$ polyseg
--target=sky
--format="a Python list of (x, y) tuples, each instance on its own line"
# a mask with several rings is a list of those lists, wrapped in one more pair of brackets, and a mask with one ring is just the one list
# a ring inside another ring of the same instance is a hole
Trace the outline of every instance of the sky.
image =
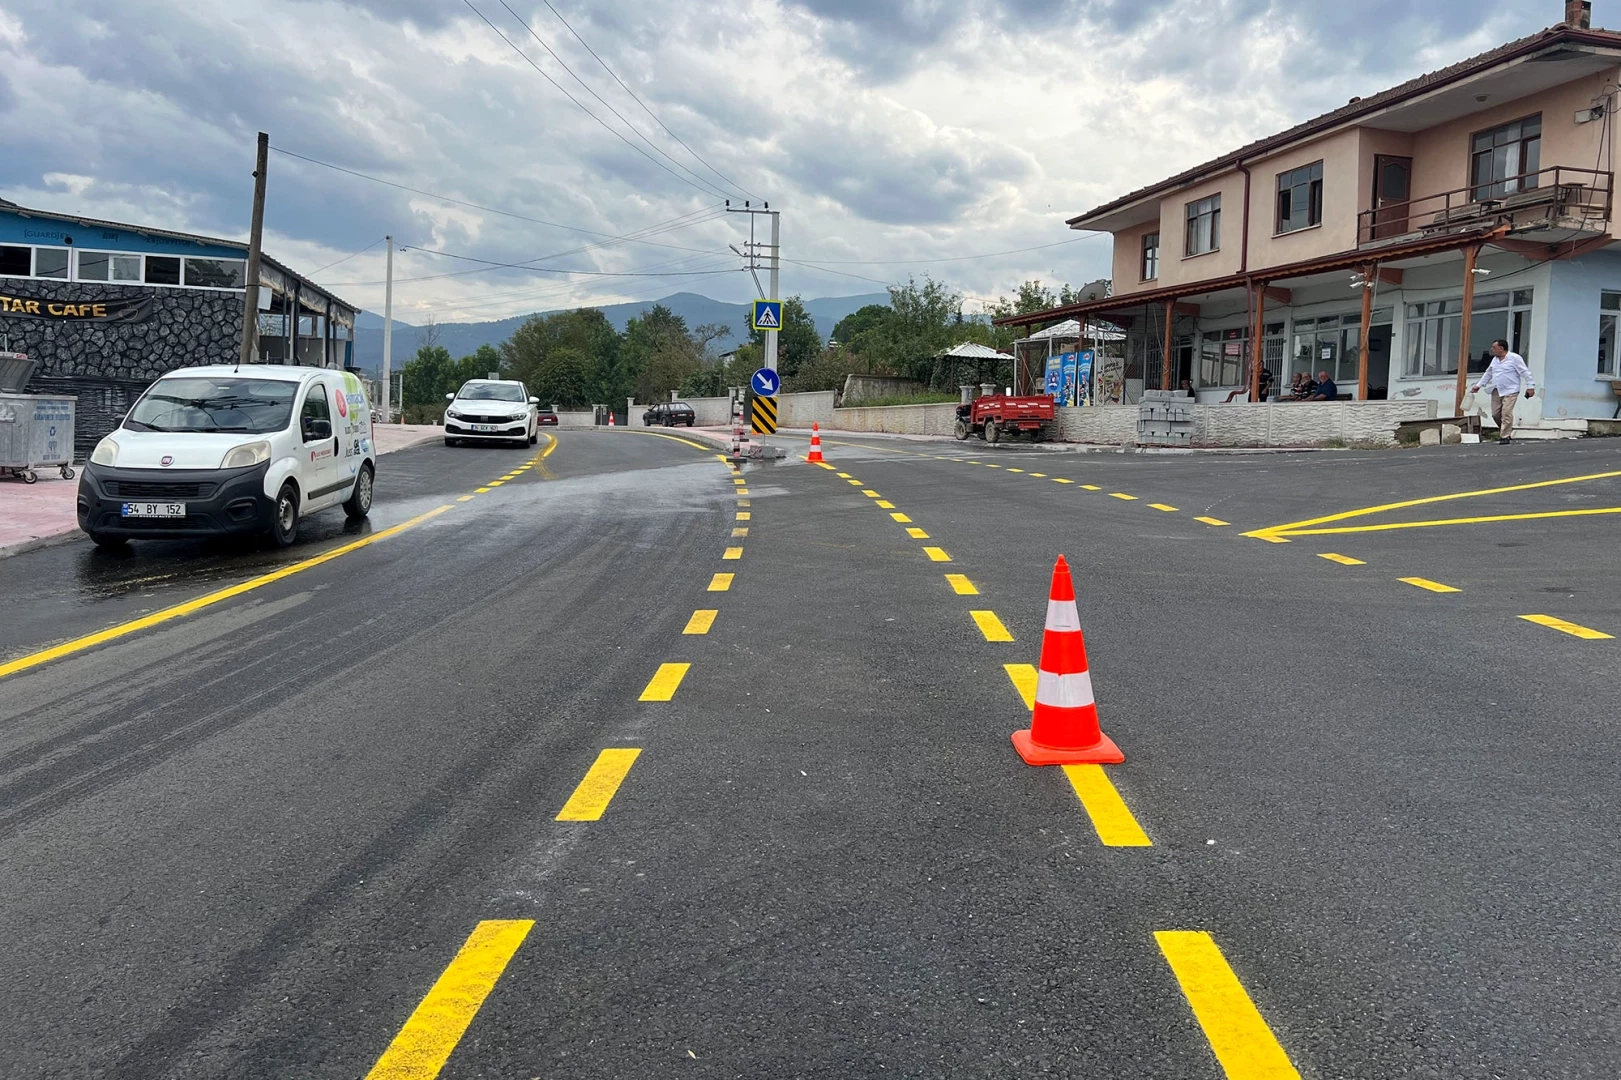
[[(649, 299), (684, 290), (741, 303), (757, 292), (733, 246), (749, 240), (749, 219), (723, 206), (768, 202), (782, 214), (782, 295), (849, 296), (928, 274), (962, 293), (971, 312), (1029, 279), (1078, 284), (1109, 275), (1109, 240), (1068, 230), (1064, 219), (1308, 118), (1560, 21), (1561, 0), (979, 0), (11, 0), (0, 0), (0, 198), (39, 208), (237, 239), (248, 235), (256, 132), (271, 134), (264, 250), (369, 312), (383, 311), (384, 235), (396, 238), (394, 317), (410, 323), (490, 320), (536, 310)], [(1621, 24), (1621, 0), (1597, 0), (1594, 24)]]

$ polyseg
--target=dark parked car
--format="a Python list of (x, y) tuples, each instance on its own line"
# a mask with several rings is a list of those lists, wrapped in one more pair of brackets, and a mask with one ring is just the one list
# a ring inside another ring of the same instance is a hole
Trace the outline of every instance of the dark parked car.
[(543, 405), (539, 407), (537, 421), (539, 426), (558, 426), (559, 422), (559, 418), (553, 407), (549, 405)]
[(643, 416), (644, 426), (684, 426), (691, 427), (695, 425), (695, 410), (685, 402), (674, 401), (657, 404), (648, 409)]

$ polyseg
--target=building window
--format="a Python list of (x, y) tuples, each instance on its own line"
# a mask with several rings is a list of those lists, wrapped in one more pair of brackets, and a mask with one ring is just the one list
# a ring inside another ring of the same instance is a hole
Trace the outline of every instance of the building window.
[(1316, 162), (1278, 175), (1278, 196), (1276, 233), (1281, 234), (1296, 231), (1321, 224), (1323, 197), (1323, 161)]
[(101, 282), (141, 282), (141, 256), (85, 251), (77, 251), (77, 280)]
[(1158, 275), (1160, 250), (1160, 233), (1157, 231), (1144, 235), (1142, 243), (1141, 277), (1145, 281), (1157, 279)]
[(1537, 187), (1535, 174), (1540, 168), (1540, 137), (1541, 119), (1539, 114), (1475, 134), (1472, 140), (1471, 167), (1472, 199), (1500, 199), (1518, 191)]
[(1617, 360), (1618, 323), (1621, 319), (1621, 293), (1604, 291), (1601, 295), (1597, 375), (1615, 377), (1621, 374), (1621, 367)]
[(47, 278), (67, 280), (70, 250), (63, 248), (35, 248), (35, 256), (34, 277)]
[(1237, 387), (1243, 384), (1243, 374), (1249, 353), (1247, 330), (1242, 328), (1205, 333), (1202, 343), (1198, 384), (1202, 388), (1222, 388)]
[(150, 255), (146, 256), (145, 279), (147, 284), (170, 285), (177, 286), (181, 284), (181, 261), (179, 257)]
[[(1406, 305), (1406, 354), (1402, 375), (1409, 377), (1456, 375), (1462, 328), (1462, 300), (1458, 299)], [(1483, 372), (1491, 360), (1490, 343), (1498, 339), (1508, 340), (1513, 351), (1523, 354), (1529, 335), (1533, 290), (1527, 289), (1476, 295), (1471, 321), (1469, 372)]]
[(1217, 194), (1188, 204), (1186, 210), (1186, 236), (1185, 255), (1193, 256), (1219, 250), (1220, 240), (1221, 195)]
[(0, 276), (30, 276), (32, 272), (32, 247), (0, 245)]
[(245, 263), (239, 260), (196, 258), (185, 258), (184, 285), (223, 288), (243, 288), (245, 284)]

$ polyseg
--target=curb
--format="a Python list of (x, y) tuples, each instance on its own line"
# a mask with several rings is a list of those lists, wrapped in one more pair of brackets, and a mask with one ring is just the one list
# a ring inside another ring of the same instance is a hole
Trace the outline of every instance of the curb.
[(0, 560), (32, 551), (73, 542), (82, 539), (89, 539), (75, 525), (72, 529), (42, 537), (38, 537), (8, 545), (0, 546)]

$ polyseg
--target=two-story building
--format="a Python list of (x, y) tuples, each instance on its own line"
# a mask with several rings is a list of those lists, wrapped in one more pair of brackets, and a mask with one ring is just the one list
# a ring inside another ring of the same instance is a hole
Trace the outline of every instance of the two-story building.
[(1072, 218), (1071, 228), (1110, 232), (1114, 238), (1112, 296), (1001, 321), (1018, 326), (1079, 317), (1112, 321), (1127, 332), (1126, 397), (1190, 380), (1203, 402), (1252, 399), (1263, 364), (1284, 391), (1295, 374), (1327, 371), (1349, 398), (1435, 400), (1440, 416), (1452, 415), (1472, 372), (1484, 370), (1491, 341), (1501, 338), (1526, 357), (1543, 392), (1520, 407), (1521, 425), (1557, 427), (1559, 418), (1609, 418), (1616, 412), (1621, 305), (1621, 253), (1613, 220), (1615, 146), (1621, 134), (1621, 33), (1590, 27), (1590, 3), (1567, 2), (1563, 23), (1327, 113)]

